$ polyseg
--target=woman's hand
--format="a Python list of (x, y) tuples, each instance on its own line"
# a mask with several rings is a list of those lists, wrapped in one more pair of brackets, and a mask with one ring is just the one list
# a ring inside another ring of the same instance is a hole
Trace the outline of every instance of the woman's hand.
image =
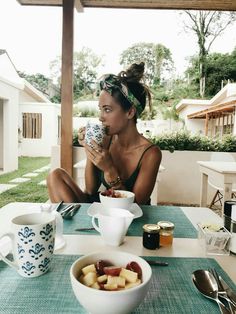
[(81, 146), (85, 146), (85, 132), (86, 128), (84, 127), (82, 127), (78, 129), (78, 142)]
[(95, 166), (104, 172), (105, 172), (111, 168), (113, 167), (113, 162), (110, 154), (108, 150), (100, 146), (93, 140), (91, 142), (93, 146), (94, 147), (91, 147), (86, 144), (85, 145), (85, 146), (87, 157)]

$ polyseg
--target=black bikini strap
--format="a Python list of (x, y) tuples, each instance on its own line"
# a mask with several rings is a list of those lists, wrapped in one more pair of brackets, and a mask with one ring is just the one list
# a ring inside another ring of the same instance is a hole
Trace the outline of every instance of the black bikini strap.
[(146, 152), (147, 151), (152, 147), (156, 145), (154, 144), (152, 144), (146, 148), (143, 152), (140, 158), (138, 163), (137, 168), (139, 168), (143, 157)]

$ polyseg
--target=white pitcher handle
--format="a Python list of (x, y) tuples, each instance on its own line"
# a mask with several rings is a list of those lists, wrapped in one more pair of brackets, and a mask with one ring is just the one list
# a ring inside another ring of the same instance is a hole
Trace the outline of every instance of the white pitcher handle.
[(99, 217), (95, 216), (97, 215), (93, 216), (92, 217), (92, 224), (96, 231), (97, 230), (100, 234), (101, 232), (99, 226), (96, 224), (95, 219)]
[[(11, 267), (15, 269), (16, 270), (20, 269), (19, 268), (16, 262), (15, 263), (15, 258), (13, 254), (13, 261), (11, 261), (7, 258), (1, 254), (1, 251), (0, 253), (0, 259), (2, 259), (2, 261), (3, 261)], [(11, 242), (11, 246), (13, 247), (14, 235), (11, 233), (7, 233), (2, 235), (1, 234), (0, 239), (6, 236), (10, 238)]]

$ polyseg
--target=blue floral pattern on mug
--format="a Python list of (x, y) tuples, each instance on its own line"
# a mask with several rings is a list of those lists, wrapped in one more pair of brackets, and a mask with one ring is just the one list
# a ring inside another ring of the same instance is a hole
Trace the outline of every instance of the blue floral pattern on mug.
[(104, 126), (100, 124), (96, 124), (88, 122), (87, 126), (86, 127), (85, 141), (89, 146), (93, 147), (92, 142), (91, 144), (92, 139), (99, 145), (101, 145), (103, 141), (104, 135), (106, 134), (106, 130), (105, 126)]
[(43, 272), (46, 272), (48, 270), (50, 262), (50, 259), (46, 257), (39, 265), (39, 267), (38, 265), (39, 269)]
[(43, 255), (42, 252), (46, 250), (45, 249), (44, 246), (38, 243), (36, 243), (36, 244), (32, 246), (32, 247), (29, 251), (29, 253), (32, 255), (30, 256), (36, 260), (38, 260)]
[(22, 246), (18, 243), (17, 244), (17, 248), (19, 256), (19, 259), (21, 259), (25, 256), (24, 255), (23, 253), (25, 253), (25, 251)]
[(52, 224), (47, 224), (44, 228), (43, 226), (43, 230), (40, 231), (40, 234), (43, 240), (44, 238), (47, 242), (52, 236), (53, 227)]
[(54, 252), (54, 241), (52, 242), (48, 245), (48, 249), (51, 254)]
[(18, 233), (19, 237), (20, 235), (20, 240), (24, 242), (24, 244), (29, 244), (27, 243), (32, 242), (32, 238), (36, 235), (35, 234), (29, 227), (24, 227), (23, 229), (22, 227)]
[(27, 262), (23, 264), (22, 269), (26, 275), (27, 274), (29, 276), (33, 274), (34, 273), (34, 269), (37, 268), (32, 264), (34, 263), (30, 263), (28, 260)]

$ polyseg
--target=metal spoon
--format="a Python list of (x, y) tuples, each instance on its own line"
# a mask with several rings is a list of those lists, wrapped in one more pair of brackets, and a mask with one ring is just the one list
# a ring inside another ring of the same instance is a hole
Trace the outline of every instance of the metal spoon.
[(226, 308), (224, 304), (219, 300), (218, 295), (218, 288), (217, 283), (214, 277), (209, 271), (200, 269), (193, 272), (192, 277), (192, 279), (196, 287), (204, 296), (213, 300), (216, 301), (219, 307), (222, 314), (231, 314), (232, 312)]
[(211, 268), (210, 267), (209, 271), (214, 277), (217, 283), (218, 289), (218, 296), (221, 298), (225, 299), (228, 305), (231, 312), (236, 313), (236, 304), (228, 297), (227, 293), (224, 288), (220, 280), (220, 278), (216, 270), (217, 269)]

